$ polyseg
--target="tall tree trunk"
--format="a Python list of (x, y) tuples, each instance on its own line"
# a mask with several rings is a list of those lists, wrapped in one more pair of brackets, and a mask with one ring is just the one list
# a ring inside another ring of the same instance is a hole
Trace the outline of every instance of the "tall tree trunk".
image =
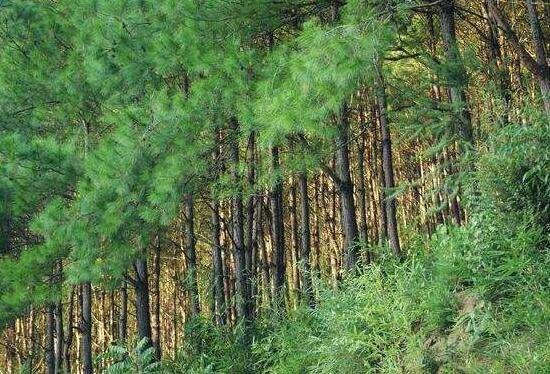
[(64, 362), (63, 373), (71, 373), (71, 349), (73, 340), (74, 332), (73, 319), (74, 321), (74, 308), (75, 288), (73, 287), (71, 291), (69, 302), (68, 312), (67, 319), (67, 336), (64, 342), (63, 351)]
[[(366, 245), (368, 244), (367, 213), (367, 209), (365, 181), (365, 164), (366, 142), (366, 137), (365, 132), (366, 132), (363, 108), (360, 108), (361, 127), (360, 128), (361, 134), (358, 140), (357, 149), (358, 177), (357, 175), (358, 182), (357, 186), (359, 223), (359, 237), (362, 243)], [(367, 251), (365, 261), (370, 262), (370, 255)]]
[[(61, 373), (63, 368), (63, 351), (64, 335), (63, 314), (63, 310), (62, 299), (60, 298), (53, 306), (53, 313), (55, 334), (54, 349), (54, 363), (55, 373)], [(62, 266), (62, 262), (58, 260), (55, 267), (53, 278), (53, 282), (56, 284), (60, 284), (62, 281), (62, 274), (63, 270)]]
[(186, 222), (185, 227), (186, 249), (187, 266), (188, 276), (188, 291), (190, 298), (191, 316), (198, 316), (200, 313), (200, 308), (197, 278), (196, 246), (194, 223), (194, 199), (191, 193), (187, 193), (185, 197), (185, 210)]
[[(227, 320), (226, 315), (226, 308), (224, 292), (224, 286), (222, 250), (220, 239), (221, 228), (220, 219), (220, 205), (217, 196), (212, 193), (212, 211), (211, 216), (212, 253), (213, 275), (214, 303), (214, 310), (216, 322), (219, 325), (225, 325)], [(219, 136), (218, 130), (216, 130), (215, 137), (215, 143), (212, 155), (212, 159), (215, 170), (214, 171), (215, 175), (220, 163)]]
[(47, 374), (56, 374), (55, 361), (54, 333), (55, 329), (54, 305), (47, 305), (46, 328), (45, 354), (45, 361)]
[(545, 46), (544, 34), (542, 30), (539, 18), (534, 0), (525, 0), (528, 12), (530, 25), (535, 51), (537, 63), (541, 66), (542, 73), (538, 80), (545, 109), (547, 115), (550, 115), (550, 70), (547, 62)]
[[(488, 11), (505, 35), (510, 45), (515, 51), (521, 59), (524, 65), (534, 76), (538, 80), (544, 100), (544, 105), (547, 116), (550, 112), (550, 69), (547, 62), (542, 59), (544, 50), (544, 44), (540, 45), (540, 43), (544, 43), (543, 35), (540, 29), (540, 25), (535, 8), (532, 7), (533, 14), (529, 15), (531, 27), (537, 55), (537, 59), (533, 58), (521, 43), (518, 37), (512, 28), (506, 15), (502, 13), (494, 0), (486, 0)], [(529, 0), (527, 0), (528, 13), (530, 13), (529, 8), (534, 4)]]
[(153, 309), (154, 313), (153, 324), (153, 344), (156, 351), (157, 359), (160, 360), (162, 355), (161, 348), (161, 321), (160, 316), (161, 312), (160, 297), (160, 277), (161, 271), (160, 256), (161, 244), (159, 235), (156, 236), (155, 243), (155, 248), (153, 260), (154, 281), (153, 300)]
[(503, 57), (501, 47), (499, 40), (499, 31), (498, 26), (489, 11), (487, 0), (484, 0), (482, 7), (484, 17), (486, 18), (487, 26), (488, 44), (487, 42), (488, 52), (488, 57), (495, 72), (495, 79), (499, 89), (501, 98), (503, 100), (504, 110), (500, 117), (500, 119), (503, 124), (510, 121), (510, 107), (512, 99), (511, 94), (511, 83), (507, 63)]
[(120, 294), (120, 305), (118, 323), (118, 339), (121, 344), (125, 344), (127, 339), (127, 313), (128, 305), (127, 284), (125, 279), (121, 285)]
[[(254, 222), (255, 200), (254, 195), (250, 195), (247, 199), (246, 205), (245, 238), (244, 246), (245, 248), (245, 276), (248, 298), (246, 301), (247, 314), (251, 319), (253, 315), (254, 304), (252, 294), (252, 280), (254, 276), (253, 260), (255, 255), (254, 250)], [(255, 132), (251, 131), (247, 147), (247, 185), (250, 190), (254, 190), (255, 176)]]
[(220, 229), (221, 231), (220, 218), (219, 203), (216, 197), (214, 195), (212, 205), (212, 213), (211, 217), (212, 227), (212, 257), (213, 267), (214, 289), (215, 309), (216, 321), (218, 325), (226, 325), (226, 309), (224, 293), (223, 268), (221, 244), (220, 241)]
[(80, 329), (82, 334), (81, 341), (81, 357), (83, 374), (93, 374), (92, 355), (92, 290), (90, 282), (82, 283), (81, 290), (81, 320)]
[[(460, 79), (466, 79), (466, 73), (462, 63), (456, 39), (455, 24), (455, 7), (454, 0), (443, 0), (439, 6), (441, 30), (442, 38), (446, 57), (449, 63), (457, 69), (456, 74)], [(473, 143), (473, 137), (470, 112), (469, 113), (465, 92), (463, 87), (465, 82), (458, 81), (453, 77), (448, 86), (449, 90), (451, 103), (456, 110), (455, 117), (455, 131), (468, 143)]]
[(337, 187), (338, 187), (341, 199), (341, 219), (342, 231), (344, 235), (344, 263), (347, 270), (353, 269), (359, 260), (358, 241), (359, 238), (354, 197), (353, 185), (351, 177), (348, 145), (349, 141), (349, 122), (347, 105), (344, 104), (337, 118), (338, 131), (336, 145), (337, 145), (335, 162), (338, 179)]
[(63, 317), (63, 313), (62, 304), (61, 300), (56, 303), (54, 308), (55, 330), (55, 351), (54, 349), (55, 357), (55, 373), (61, 373), (63, 369), (63, 348), (64, 338)]
[[(283, 293), (285, 278), (285, 259), (284, 236), (283, 209), (283, 186), (281, 178), (277, 174), (276, 179), (271, 195), (272, 217), (272, 242), (275, 266), (274, 283), (275, 291), (274, 300), (276, 304), (283, 302)], [(275, 174), (279, 173), (279, 147), (272, 147), (272, 170)]]
[(301, 199), (300, 203), (301, 207), (302, 228), (301, 233), (301, 264), (302, 274), (301, 278), (302, 282), (302, 290), (305, 295), (308, 304), (312, 309), (315, 305), (315, 302), (311, 279), (310, 252), (311, 244), (310, 221), (310, 210), (308, 192), (307, 176), (305, 171), (300, 173), (299, 178), (299, 186)]
[(245, 328), (244, 337), (245, 344), (249, 344), (249, 329), (250, 317), (248, 314), (247, 306), (249, 298), (247, 276), (245, 260), (244, 235), (244, 215), (241, 182), (239, 171), (239, 128), (236, 118), (232, 118), (231, 123), (232, 137), (230, 147), (230, 157), (232, 164), (232, 179), (234, 184), (237, 189), (232, 200), (232, 219), (233, 243), (235, 266), (235, 283), (236, 299), (237, 317), (243, 319)]
[(292, 271), (291, 276), (291, 298), (296, 307), (299, 300), (300, 281), (299, 266), (298, 262), (300, 261), (300, 237), (298, 233), (298, 220), (297, 213), (298, 209), (297, 204), (297, 185), (295, 180), (293, 180), (290, 187), (290, 198), (291, 202), (290, 207), (291, 242), (292, 243), (291, 252), (290, 267)]
[(393, 165), (391, 139), (389, 126), (386, 111), (386, 100), (385, 87), (379, 60), (377, 57), (374, 63), (376, 83), (377, 109), (380, 124), (382, 139), (382, 166), (383, 170), (385, 191), (384, 192), (384, 197), (387, 225), (387, 231), (390, 248), (396, 257), (401, 257), (401, 250), (399, 240), (396, 213), (396, 204), (395, 197), (388, 195), (391, 189), (395, 187)]
[(144, 258), (139, 258), (134, 262), (135, 278), (135, 303), (138, 338), (141, 340), (146, 338), (149, 346), (152, 342), (150, 308), (150, 306), (148, 276), (147, 262)]

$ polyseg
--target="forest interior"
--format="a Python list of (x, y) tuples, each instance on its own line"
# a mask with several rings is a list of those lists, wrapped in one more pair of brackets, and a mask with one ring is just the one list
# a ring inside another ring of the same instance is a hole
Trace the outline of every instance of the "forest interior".
[(144, 373), (549, 373), (550, 365), (550, 1), (543, 0), (0, 0), (0, 373)]

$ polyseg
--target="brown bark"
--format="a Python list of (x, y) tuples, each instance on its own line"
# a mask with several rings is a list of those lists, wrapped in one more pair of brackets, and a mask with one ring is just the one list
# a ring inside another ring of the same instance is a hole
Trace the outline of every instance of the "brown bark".
[(315, 302), (311, 279), (310, 252), (311, 244), (310, 221), (310, 207), (308, 193), (308, 182), (306, 172), (301, 172), (299, 176), (300, 201), (301, 219), (302, 219), (301, 226), (301, 251), (300, 255), (301, 261), (301, 268), (302, 292), (305, 296), (308, 306), (312, 308), (315, 306)]
[(118, 338), (120, 343), (125, 344), (127, 337), (127, 305), (128, 301), (126, 280), (124, 280), (121, 286), (120, 293), (120, 305), (118, 323)]
[(149, 346), (152, 342), (151, 323), (150, 312), (149, 285), (147, 263), (145, 259), (139, 258), (134, 262), (135, 278), (135, 303), (137, 327), (137, 336), (141, 340), (146, 338)]
[(69, 303), (67, 317), (67, 327), (66, 338), (63, 346), (64, 368), (63, 366), (64, 373), (71, 373), (71, 351), (74, 332), (73, 319), (74, 321), (74, 308), (75, 288), (73, 288), (70, 295), (69, 299)]
[(197, 278), (196, 242), (195, 234), (194, 213), (194, 199), (192, 193), (186, 193), (184, 205), (185, 209), (185, 230), (186, 248), (187, 270), (188, 290), (191, 313), (192, 316), (198, 316), (200, 313), (200, 306), (198, 289)]
[(232, 226), (233, 252), (235, 263), (235, 283), (237, 318), (244, 320), (244, 341), (246, 345), (250, 342), (249, 329), (250, 317), (248, 313), (247, 303), (249, 299), (246, 266), (245, 260), (244, 235), (244, 217), (242, 191), (240, 186), (239, 161), (239, 142), (238, 140), (239, 126), (235, 117), (230, 120), (231, 130), (230, 158), (232, 165), (231, 172), (233, 182), (237, 190), (236, 190), (232, 199)]
[(391, 250), (396, 257), (401, 257), (401, 252), (398, 231), (396, 213), (396, 204), (395, 197), (388, 195), (395, 186), (392, 153), (391, 136), (386, 111), (386, 100), (385, 87), (379, 60), (375, 58), (374, 66), (375, 70), (376, 84), (377, 106), (382, 138), (382, 166), (384, 178), (384, 201), (387, 223), (387, 234)]
[[(216, 196), (212, 196), (211, 230), (212, 240), (212, 253), (213, 275), (214, 305), (214, 311), (216, 323), (219, 325), (226, 325), (226, 307), (224, 293), (224, 285), (223, 268), (222, 251), (220, 239), (221, 224), (220, 223), (220, 205)], [(213, 164), (217, 167), (219, 160), (219, 152), (218, 135), (216, 131), (214, 151), (212, 152)]]
[(353, 183), (351, 178), (348, 142), (349, 144), (349, 115), (347, 105), (343, 104), (340, 112), (337, 117), (337, 122), (338, 130), (336, 146), (337, 146), (335, 162), (338, 178), (337, 185), (341, 200), (340, 204), (341, 214), (341, 221), (342, 231), (344, 235), (344, 265), (347, 270), (353, 269), (356, 265), (359, 259), (358, 242), (359, 238), (353, 188)]
[(92, 291), (90, 283), (84, 283), (81, 287), (80, 311), (81, 313), (80, 319), (81, 341), (81, 358), (83, 374), (93, 374), (92, 355)]
[[(544, 44), (540, 45), (541, 42), (544, 43), (540, 26), (537, 15), (535, 10), (533, 15), (529, 14), (530, 22), (537, 55), (537, 60), (535, 60), (521, 43), (517, 35), (512, 28), (508, 19), (505, 14), (501, 11), (494, 0), (487, 0), (488, 10), (496, 22), (499, 27), (504, 33), (508, 41), (512, 47), (520, 57), (525, 66), (535, 77), (538, 81), (544, 101), (545, 113), (550, 114), (550, 69), (545, 59), (543, 61)], [(529, 13), (529, 8), (532, 3), (530, 0), (526, 0)], [(538, 36), (540, 31), (540, 37)]]
[(55, 349), (54, 336), (55, 328), (54, 305), (47, 305), (47, 314), (46, 318), (47, 322), (46, 327), (45, 355), (46, 370), (47, 374), (56, 374), (55, 361)]
[(160, 255), (160, 237), (157, 235), (155, 239), (155, 243), (153, 257), (153, 270), (154, 274), (153, 293), (153, 313), (152, 336), (153, 346), (155, 347), (157, 359), (160, 360), (162, 355), (161, 348), (161, 308), (160, 301), (161, 297), (160, 292), (160, 276), (161, 272)]
[(465, 82), (461, 82), (460, 79), (466, 79), (466, 73), (460, 55), (456, 39), (455, 22), (455, 7), (454, 0), (443, 0), (439, 6), (440, 16), (441, 33), (446, 57), (448, 61), (455, 69), (455, 76), (450, 78), (448, 86), (451, 103), (455, 112), (455, 118), (454, 122), (455, 128), (455, 132), (460, 135), (463, 140), (471, 144), (473, 143), (473, 137), (471, 120), (471, 116), (469, 111), (464, 88)]
[(534, 0), (525, 0), (528, 12), (529, 20), (537, 62), (541, 68), (541, 75), (538, 80), (546, 114), (550, 116), (550, 70), (547, 61), (545, 46), (545, 40), (541, 25)]
[[(272, 243), (275, 267), (274, 282), (275, 291), (274, 300), (277, 304), (283, 302), (283, 293), (285, 278), (285, 257), (284, 234), (283, 211), (283, 185), (280, 177), (276, 176), (276, 181), (271, 194), (272, 218)], [(272, 147), (272, 173), (279, 173), (279, 147)]]

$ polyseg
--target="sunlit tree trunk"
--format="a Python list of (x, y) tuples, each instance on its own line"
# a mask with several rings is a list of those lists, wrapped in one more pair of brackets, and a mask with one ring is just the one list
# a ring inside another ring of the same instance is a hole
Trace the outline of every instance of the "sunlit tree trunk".
[(231, 129), (230, 152), (230, 159), (232, 164), (231, 169), (232, 180), (237, 190), (236, 190), (232, 199), (232, 220), (233, 252), (235, 264), (235, 282), (237, 318), (244, 320), (245, 327), (244, 340), (246, 345), (250, 342), (249, 329), (250, 317), (248, 314), (247, 304), (249, 299), (245, 258), (244, 237), (244, 216), (242, 192), (239, 168), (239, 142), (238, 140), (239, 128), (236, 118), (230, 119)]
[(80, 325), (81, 335), (81, 358), (83, 374), (89, 374), (93, 373), (92, 354), (92, 290), (90, 282), (87, 282), (81, 285), (81, 321)]
[[(275, 292), (274, 299), (275, 303), (279, 303), (283, 302), (283, 293), (285, 278), (285, 251), (284, 234), (283, 211), (283, 186), (282, 181), (279, 176), (276, 176), (276, 181), (271, 194), (272, 222), (272, 243), (275, 268), (274, 281)], [(279, 173), (279, 147), (272, 147), (272, 173)]]
[(56, 374), (55, 361), (55, 344), (54, 340), (55, 324), (55, 318), (54, 313), (55, 305), (49, 305), (45, 308), (47, 309), (46, 322), (46, 338), (44, 352), (45, 350), (45, 360), (46, 370), (47, 374)]
[(137, 334), (139, 339), (147, 339), (149, 346), (152, 342), (150, 310), (149, 289), (147, 263), (145, 259), (139, 258), (134, 262), (135, 278), (134, 280), (135, 284), (135, 304), (137, 327)]
[(153, 305), (152, 341), (156, 351), (157, 359), (161, 359), (162, 354), (161, 349), (161, 306), (160, 302), (161, 298), (160, 291), (161, 259), (161, 240), (158, 234), (155, 239), (153, 258), (153, 269), (154, 275), (152, 301)]
[(188, 279), (188, 287), (191, 315), (197, 317), (200, 313), (200, 308), (197, 278), (196, 242), (195, 234), (194, 211), (194, 199), (192, 193), (186, 193), (184, 205), (185, 209), (185, 235), (186, 243), (185, 248), (186, 252)]
[(541, 73), (538, 79), (540, 89), (544, 104), (545, 110), (547, 115), (550, 115), (550, 70), (547, 61), (545, 46), (545, 38), (542, 30), (541, 25), (534, 0), (525, 0), (528, 12), (529, 20), (533, 41), (537, 63), (540, 65)]
[(382, 166), (384, 178), (384, 201), (387, 223), (387, 234), (391, 250), (396, 257), (401, 257), (401, 252), (398, 231), (396, 213), (396, 204), (395, 197), (391, 195), (391, 191), (395, 186), (392, 153), (392, 148), (390, 131), (386, 111), (386, 99), (385, 86), (379, 61), (377, 57), (374, 62), (375, 74), (375, 80), (378, 111), (382, 140)]
[(308, 192), (308, 181), (306, 172), (301, 172), (299, 175), (300, 202), (301, 218), (301, 250), (300, 256), (301, 260), (301, 268), (302, 274), (301, 278), (302, 282), (302, 292), (305, 296), (307, 304), (311, 307), (315, 307), (315, 302), (313, 292), (311, 279), (310, 252), (311, 247), (310, 212), (310, 208)]

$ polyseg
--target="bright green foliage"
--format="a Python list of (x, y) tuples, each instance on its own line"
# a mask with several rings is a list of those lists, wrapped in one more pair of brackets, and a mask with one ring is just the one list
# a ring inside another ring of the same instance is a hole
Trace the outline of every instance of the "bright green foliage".
[[(470, 225), (461, 228), (441, 227), (430, 240), (420, 238), (408, 248), (411, 257), (401, 264), (390, 258), (371, 265), (357, 277), (346, 278), (340, 290), (327, 289), (321, 292), (320, 303), (314, 310), (300, 309), (285, 320), (270, 316), (258, 323), (252, 368), (256, 372), (286, 373), (429, 372), (543, 372), (549, 365), (548, 321), (550, 317), (548, 286), (548, 221), (540, 221), (548, 212), (538, 203), (542, 191), (548, 191), (546, 149), (542, 149), (548, 135), (547, 124), (535, 122), (531, 127), (509, 126), (491, 137), (490, 146), (477, 163), (471, 186), (477, 190)], [(202, 334), (192, 340), (203, 342), (194, 354), (177, 360), (176, 364), (202, 372), (231, 372), (236, 346), (216, 349), (224, 339), (209, 339), (219, 333), (202, 325), (193, 332)], [(535, 189), (525, 182), (529, 177), (538, 181)]]
[[(431, 143), (424, 157), (431, 157), (454, 145), (453, 114), (458, 109), (428, 96), (433, 85), (467, 87), (470, 73), (482, 64), (467, 51), (460, 62), (435, 61), (438, 50), (426, 52), (426, 25), (409, 11), (418, 1), (351, 0), (339, 9), (337, 19), (331, 19), (331, 1), (119, 0), (15, 0), (0, 2), (0, 304), (0, 326), (33, 307), (60, 300), (65, 286), (88, 281), (116, 286), (138, 256), (145, 255), (154, 236), (172, 224), (180, 211), (184, 193), (226, 199), (244, 191), (246, 197), (295, 171), (313, 171), (334, 154), (334, 116), (360, 92), (372, 96), (373, 62), (380, 62), (387, 87), (389, 121), (398, 141)], [(323, 290), (317, 309), (300, 310), (287, 318), (259, 316), (251, 352), (239, 345), (242, 332), (216, 328), (204, 319), (195, 319), (186, 326), (185, 343), (174, 362), (154, 363), (153, 350), (142, 340), (134, 350), (114, 346), (104, 359), (112, 364), (108, 372), (311, 372), (420, 372), (424, 371), (541, 372), (550, 365), (548, 287), (550, 200), (550, 131), (547, 120), (535, 109), (525, 105), (518, 110), (527, 124), (506, 119), (478, 118), (475, 166), (463, 173), (461, 162), (474, 163), (464, 155), (456, 155), (456, 165), (441, 165), (452, 175), (439, 186), (452, 198), (462, 189), (469, 225), (460, 228), (440, 227), (432, 238), (411, 234), (407, 244), (408, 259), (401, 263), (385, 258), (386, 247), (358, 277), (345, 279), (340, 290)], [(254, 186), (245, 181), (246, 162), (235, 165), (242, 183), (209, 162), (217, 134), (242, 146), (253, 131), (260, 141), (260, 163)], [(265, 151), (276, 144), (282, 148), (282, 169), (272, 171)], [(55, 266), (63, 263), (63, 275), (52, 277)], [(240, 126), (235, 133), (227, 128), (234, 118)], [(386, 56), (399, 63), (385, 62)]]
[(299, 133), (310, 136), (325, 138), (335, 131), (331, 121), (331, 117), (339, 112), (342, 105), (368, 78), (372, 78), (371, 68), (375, 55), (383, 53), (389, 42), (391, 29), (387, 24), (372, 21), (368, 25), (348, 23), (327, 26), (313, 21), (304, 24), (300, 35), (286, 44), (279, 46), (272, 54), (263, 75), (266, 77), (258, 84), (254, 115), (257, 122), (262, 125), (262, 135), (266, 143), (278, 143), (290, 134)]
[(113, 346), (109, 347), (108, 351), (98, 357), (98, 360), (107, 362), (111, 362), (106, 371), (107, 374), (121, 374), (132, 373), (141, 374), (158, 373), (162, 372), (160, 368), (160, 363), (156, 359), (155, 349), (149, 345), (145, 338), (136, 343), (135, 347), (131, 349), (119, 346)]

